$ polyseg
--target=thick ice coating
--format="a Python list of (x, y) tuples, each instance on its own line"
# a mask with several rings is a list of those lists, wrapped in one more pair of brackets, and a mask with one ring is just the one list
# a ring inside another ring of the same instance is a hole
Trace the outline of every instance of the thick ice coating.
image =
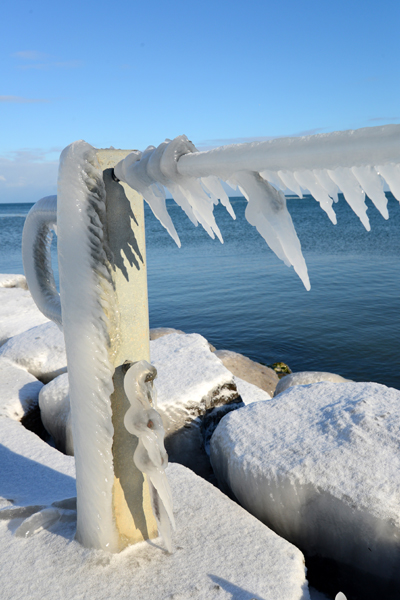
[(300, 198), (306, 190), (313, 195), (332, 222), (336, 225), (336, 216), (332, 204), (338, 200), (337, 193), (341, 192), (366, 229), (370, 228), (364, 196), (368, 195), (384, 218), (388, 218), (387, 201), (382, 188), (386, 184), (400, 202), (400, 125), (389, 125), (378, 127), (295, 138), (284, 138), (247, 144), (234, 144), (199, 153), (185, 135), (164, 142), (157, 148), (149, 147), (140, 159), (136, 153), (134, 161), (129, 155), (115, 167), (116, 176), (141, 193), (151, 206), (156, 216), (180, 246), (176, 233), (166, 209), (163, 187), (168, 188), (174, 198), (196, 226), (199, 221), (213, 239), (214, 235), (223, 240), (213, 215), (214, 205), (220, 200), (234, 219), (232, 208), (219, 180), (240, 188), (249, 203), (245, 215), (247, 220), (254, 225), (276, 255), (289, 266), (293, 266), (306, 288), (311, 289), (302, 250), (281, 193), (296, 193)]
[(50, 250), (53, 233), (56, 229), (57, 217), (57, 196), (47, 196), (36, 202), (29, 212), (25, 222), (22, 241), (22, 254), (24, 270), (29, 289), (35, 302), (42, 313), (62, 328), (61, 309), (60, 297), (57, 291), (51, 264), (51, 255)]
[(165, 433), (160, 415), (156, 410), (156, 393), (153, 385), (153, 381), (157, 374), (156, 368), (143, 359), (129, 367), (124, 379), (124, 387), (126, 395), (131, 405), (124, 417), (124, 424), (128, 432), (138, 437), (138, 444), (133, 457), (136, 467), (148, 476), (153, 511), (160, 532), (169, 551), (172, 552), (172, 546), (170, 524), (175, 528), (172, 503), (172, 497), (165, 470), (168, 465), (168, 457), (164, 447), (164, 437)]
[(104, 233), (105, 211), (105, 189), (102, 170), (98, 161), (95, 149), (83, 141), (78, 141), (64, 149), (60, 161), (58, 185), (58, 251), (62, 312), (68, 367), (72, 430), (76, 463), (77, 505), (77, 538), (84, 546), (114, 551), (118, 548), (118, 535), (111, 511), (114, 475), (112, 445), (114, 431), (110, 398), (114, 388), (112, 379), (114, 371), (109, 355), (110, 340), (109, 333), (115, 313), (115, 296), (106, 237)]

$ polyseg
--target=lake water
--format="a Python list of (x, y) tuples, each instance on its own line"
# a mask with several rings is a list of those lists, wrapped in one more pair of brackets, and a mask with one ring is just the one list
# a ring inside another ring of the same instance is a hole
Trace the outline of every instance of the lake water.
[[(199, 227), (195, 228), (176, 204), (168, 200), (169, 211), (182, 241), (182, 249), (178, 248), (147, 207), (145, 211), (147, 244), (150, 319), (150, 327), (170, 327), (203, 334), (215, 347), (234, 350), (266, 364), (283, 360), (293, 371), (310, 370), (330, 371), (358, 381), (372, 380), (400, 389), (400, 261), (400, 206), (392, 195), (388, 194), (390, 219), (386, 222), (370, 203), (368, 212), (373, 230), (367, 232), (341, 196), (335, 208), (339, 223), (334, 227), (313, 198), (288, 198), (288, 206), (301, 242), (311, 281), (311, 291), (307, 292), (295, 273), (275, 257), (255, 230), (243, 219), (246, 202), (242, 197), (231, 200), (238, 219), (234, 222), (221, 206), (216, 207), (216, 215), (225, 243), (213, 240)], [(0, 273), (23, 273), (20, 248), (23, 223), (31, 204), (0, 204)]]

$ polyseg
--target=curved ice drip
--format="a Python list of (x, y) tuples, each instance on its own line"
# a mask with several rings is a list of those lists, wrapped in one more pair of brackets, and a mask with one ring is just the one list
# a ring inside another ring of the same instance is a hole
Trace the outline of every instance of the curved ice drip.
[[(388, 218), (387, 202), (383, 189), (385, 183), (400, 202), (400, 125), (388, 125), (378, 127), (295, 138), (281, 138), (268, 141), (229, 145), (199, 153), (186, 136), (179, 136), (173, 140), (167, 140), (155, 148), (149, 147), (141, 158), (136, 154), (133, 161), (129, 155), (114, 168), (117, 177), (139, 191), (149, 203), (157, 217), (179, 245), (180, 243), (167, 212), (162, 188), (166, 187), (194, 224), (200, 222), (212, 238), (215, 234), (222, 242), (222, 237), (213, 215), (213, 210), (219, 199), (234, 218), (234, 214), (220, 180), (240, 188), (249, 202), (245, 215), (247, 220), (254, 225), (277, 256), (289, 266), (293, 266), (305, 285), (309, 289), (308, 275), (300, 245), (287, 209), (279, 211), (279, 219), (271, 209), (271, 199), (281, 192), (293, 192), (300, 197), (308, 190), (335, 225), (336, 217), (332, 204), (338, 200), (338, 192), (342, 192), (348, 204), (357, 215), (367, 230), (370, 228), (365, 197), (369, 197), (384, 218)], [(163, 199), (154, 200), (153, 194)], [(261, 177), (265, 183), (263, 187), (260, 182)]]
[(129, 366), (130, 362), (126, 364), (128, 368), (124, 380), (124, 387), (126, 395), (131, 405), (124, 417), (124, 424), (127, 431), (138, 437), (138, 444), (133, 457), (136, 467), (148, 476), (153, 511), (158, 525), (159, 531), (167, 547), (168, 551), (172, 552), (172, 546), (170, 524), (175, 528), (173, 512), (172, 497), (165, 471), (168, 464), (168, 457), (164, 447), (164, 437), (165, 433), (160, 415), (156, 410), (156, 394), (153, 381), (157, 374), (156, 368), (143, 359)]
[(48, 318), (56, 323), (62, 330), (62, 322), (60, 297), (57, 291), (52, 268), (50, 250), (53, 233), (56, 229), (57, 219), (57, 196), (47, 196), (36, 202), (27, 215), (23, 231), (22, 242), (22, 255), (24, 270), (30, 292), (40, 311)]

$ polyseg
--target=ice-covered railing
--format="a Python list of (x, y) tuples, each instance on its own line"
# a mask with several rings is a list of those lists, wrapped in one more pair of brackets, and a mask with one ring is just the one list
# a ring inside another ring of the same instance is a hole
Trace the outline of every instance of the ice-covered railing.
[(310, 289), (309, 279), (299, 240), (286, 205), (285, 193), (294, 193), (301, 197), (305, 189), (309, 191), (335, 225), (336, 219), (333, 204), (341, 192), (366, 229), (370, 229), (365, 196), (369, 197), (384, 218), (388, 219), (387, 202), (384, 192), (384, 182), (400, 202), (400, 125), (387, 125), (379, 127), (293, 138), (283, 138), (262, 142), (224, 146), (199, 153), (186, 136), (180, 136), (171, 141), (167, 140), (156, 148), (150, 145), (143, 153), (135, 151), (115, 166), (115, 177), (131, 186), (143, 196), (157, 217), (179, 246), (179, 238), (166, 207), (165, 187), (195, 225), (200, 223), (211, 237), (223, 240), (213, 214), (214, 205), (221, 201), (234, 219), (234, 213), (220, 180), (241, 191), (248, 201), (245, 217), (254, 226), (277, 256), (289, 266), (293, 266), (306, 288)]

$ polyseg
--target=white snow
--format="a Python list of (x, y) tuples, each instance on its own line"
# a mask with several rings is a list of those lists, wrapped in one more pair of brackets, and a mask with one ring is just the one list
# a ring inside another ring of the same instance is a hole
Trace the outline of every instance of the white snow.
[(27, 370), (31, 374), (45, 382), (49, 381), (66, 371), (67, 367), (64, 338), (63, 334), (54, 322), (48, 322), (30, 329), (14, 336), (5, 343), (0, 349), (0, 356), (8, 359)]
[(387, 203), (383, 190), (384, 179), (396, 198), (400, 199), (400, 125), (389, 125), (378, 127), (293, 138), (284, 138), (246, 144), (234, 144), (199, 153), (186, 136), (179, 136), (173, 140), (167, 140), (156, 148), (149, 146), (143, 154), (135, 151), (115, 166), (116, 176), (141, 193), (151, 206), (155, 215), (179, 246), (180, 242), (166, 208), (164, 187), (168, 188), (174, 198), (195, 225), (200, 222), (212, 238), (216, 234), (223, 241), (213, 215), (213, 209), (219, 198), (233, 217), (233, 211), (218, 179), (222, 179), (234, 188), (238, 186), (249, 202), (245, 217), (255, 227), (278, 257), (288, 266), (293, 266), (306, 288), (310, 289), (307, 270), (298, 239), (282, 192), (292, 191), (302, 197), (302, 189), (309, 190), (335, 225), (337, 219), (331, 204), (337, 201), (337, 191), (342, 191), (346, 200), (366, 228), (370, 229), (365, 198), (366, 192), (384, 218), (388, 218)]
[(307, 385), (324, 381), (342, 383), (350, 381), (337, 374), (327, 372), (309, 371), (302, 371), (289, 374), (282, 377), (276, 387), (274, 395), (275, 396), (281, 393), (290, 387), (298, 385)]
[(230, 600), (234, 598), (262, 598), (266, 600), (309, 600), (303, 556), (297, 549), (275, 534), (213, 487), (180, 465), (170, 465), (167, 470), (174, 497), (177, 528), (173, 541), (173, 554), (167, 553), (160, 539), (133, 545), (117, 555), (99, 550), (86, 549), (75, 541), (76, 515), (73, 498), (75, 494), (74, 459), (57, 452), (19, 424), (8, 419), (0, 418), (0, 451), (2, 468), (0, 472), (0, 501), (4, 507), (0, 512), (0, 583), (2, 600), (30, 599), (37, 600), (48, 598), (67, 600), (82, 598), (89, 600), (130, 600), (134, 597), (143, 600)]
[(27, 290), (28, 288), (25, 276), (21, 274), (0, 274), (0, 287), (9, 288), (21, 288)]
[(48, 320), (38, 309), (35, 304), (29, 291), (19, 287), (0, 287), (0, 346), (4, 344), (8, 339), (35, 326), (48, 322)]
[(236, 385), (238, 392), (242, 399), (245, 405), (255, 402), (270, 400), (271, 398), (270, 394), (257, 386), (248, 382), (243, 380), (236, 376), (234, 376), (234, 381)]
[(20, 423), (3, 417), (0, 421), (0, 496), (4, 506), (14, 510), (19, 507), (39, 505), (44, 507), (56, 501), (76, 496), (75, 475), (75, 462), (73, 457), (66, 456), (44, 442), (37, 436), (23, 427)]
[(0, 357), (0, 416), (5, 416), (18, 421), (24, 416), (37, 406), (39, 393), (44, 385), (24, 369), (12, 363), (7, 359)]
[(157, 368), (156, 386), (158, 407), (163, 410), (168, 406), (174, 405), (187, 407), (204, 404), (204, 408), (208, 408), (207, 402), (211, 403), (211, 395), (214, 390), (233, 383), (233, 374), (223, 366), (220, 360), (210, 351), (207, 340), (198, 334), (178, 334), (174, 333), (150, 342), (151, 363)]
[(272, 400), (252, 404), (229, 414), (220, 423), (211, 440), (211, 461), (218, 479), (230, 488), (245, 508), (308, 554), (330, 558), (399, 585), (400, 525), (400, 392), (375, 383), (318, 383), (313, 385), (292, 387)]

